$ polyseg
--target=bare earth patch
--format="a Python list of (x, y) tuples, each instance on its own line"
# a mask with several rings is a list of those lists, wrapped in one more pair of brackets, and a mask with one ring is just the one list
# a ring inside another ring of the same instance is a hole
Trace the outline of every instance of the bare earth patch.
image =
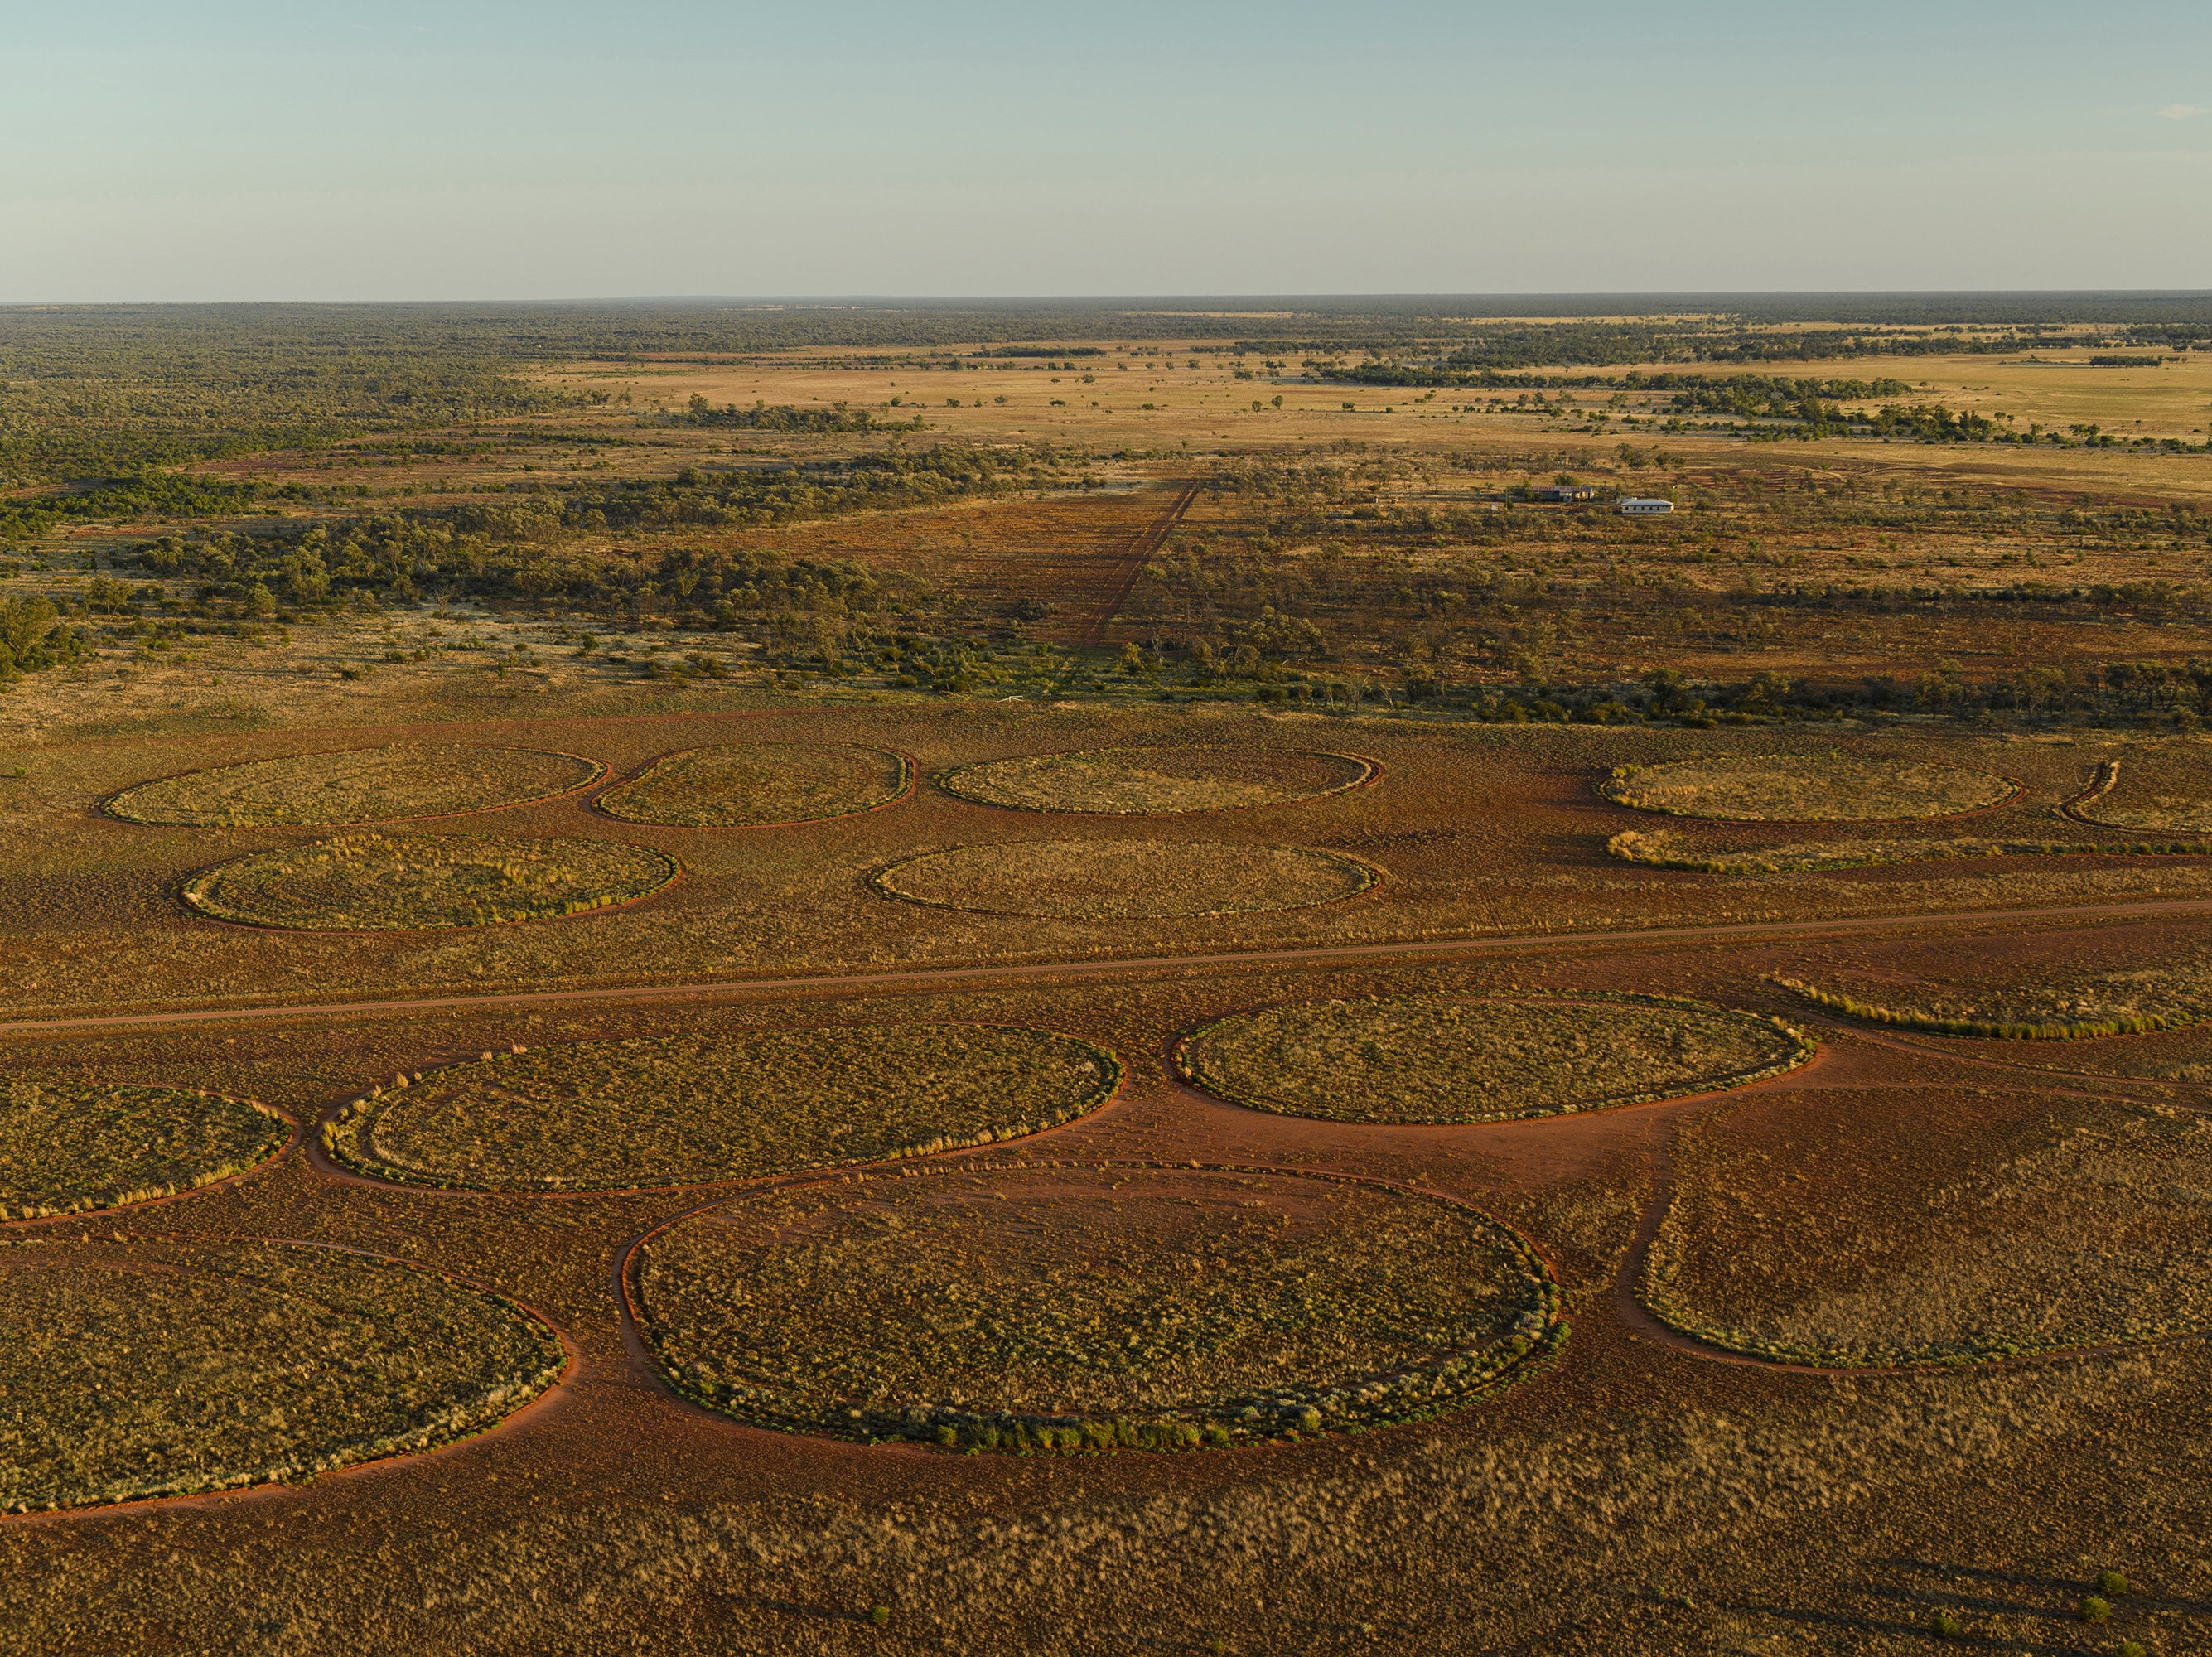
[(552, 1383), (564, 1362), (558, 1340), (542, 1323), (497, 1296), (439, 1276), (337, 1250), (295, 1245), (28, 1245), (0, 1261), (0, 1314), (13, 1332), (0, 1350), (0, 1508), (14, 1511), (107, 1502), (264, 1483), (435, 1445), (486, 1428)]
[(1775, 756), (1678, 762), (1647, 767), (1622, 767), (1600, 787), (1602, 794), (1621, 804), (1659, 813), (1731, 821), (1869, 821), (1941, 817), (1992, 806), (2014, 796), (2015, 785), (1996, 774), (1947, 765), (1806, 756)]
[(183, 1089), (18, 1077), (0, 1089), (0, 1218), (17, 1219), (117, 1207), (198, 1187), (244, 1171), (275, 1155), (288, 1141), (291, 1129), (280, 1117), (250, 1102)]
[(963, 798), (1008, 808), (1050, 812), (1161, 815), (1236, 810), (1310, 798), (1357, 786), (1374, 774), (1373, 764), (1355, 756), (1328, 752), (1271, 753), (1236, 750), (1119, 747), (1019, 756), (962, 768), (940, 779), (940, 786)]
[(923, 1024), (849, 1026), (575, 1043), (487, 1056), (356, 1102), (325, 1133), (325, 1144), (340, 1160), (374, 1177), (499, 1191), (618, 1188), (761, 1177), (933, 1152), (1012, 1138), (1060, 1124), (1103, 1103), (1119, 1085), (1122, 1068), (1111, 1053), (1072, 1037), (1030, 1029)]
[(450, 744), (392, 747), (284, 756), (191, 773), (142, 784), (115, 795), (105, 804), (109, 815), (138, 822), (212, 826), (338, 826), (483, 811), (558, 796), (586, 786), (603, 774), (604, 767), (574, 755), (528, 750)]
[(360, 835), (243, 856), (194, 877), (183, 889), (185, 902), (210, 917), (242, 924), (291, 929), (374, 930), (471, 926), (572, 914), (637, 899), (668, 883), (678, 871), (674, 859), (657, 851), (599, 841)]
[(933, 906), (1004, 914), (1092, 919), (1170, 918), (1284, 910), (1332, 901), (1363, 891), (1382, 877), (1378, 869), (1342, 853), (1304, 847), (1244, 847), (1213, 842), (1138, 840), (1070, 840), (975, 845), (927, 854), (895, 865), (874, 877), (877, 889), (890, 895)]
[(690, 1396), (742, 1418), (803, 1431), (996, 1448), (1176, 1448), (1432, 1414), (1462, 1405), (1558, 1338), (1557, 1290), (1517, 1235), (1462, 1204), (1364, 1184), (1249, 1170), (941, 1166), (750, 1196), (674, 1223), (634, 1256), (630, 1280), (642, 1326), (667, 1376)]
[(872, 810), (901, 797), (911, 784), (911, 769), (906, 759), (888, 750), (857, 745), (762, 743), (702, 747), (669, 755), (598, 797), (598, 808), (617, 818), (643, 823), (709, 828), (754, 826), (814, 821)]
[(1738, 1085), (1793, 1068), (1812, 1055), (1812, 1045), (1776, 1020), (1692, 1004), (1634, 998), (1412, 998), (1304, 1003), (1224, 1018), (1187, 1036), (1176, 1047), (1176, 1062), (1187, 1078), (1226, 1100), (1285, 1114), (1364, 1122), (1467, 1123), (1548, 1116), (1640, 1102)]

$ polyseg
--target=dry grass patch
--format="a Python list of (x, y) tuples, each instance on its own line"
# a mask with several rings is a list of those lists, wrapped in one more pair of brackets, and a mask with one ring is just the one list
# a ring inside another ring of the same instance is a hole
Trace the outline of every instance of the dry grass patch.
[(182, 889), (185, 902), (205, 915), (240, 924), (289, 929), (378, 930), (470, 926), (571, 914), (635, 900), (666, 885), (678, 872), (674, 859), (654, 850), (599, 841), (360, 835), (246, 855), (193, 877)]
[(1216, 842), (1148, 840), (1068, 840), (975, 845), (923, 855), (896, 865), (875, 877), (876, 888), (888, 895), (933, 906), (1001, 914), (1086, 919), (1152, 919), (1254, 913), (1309, 907), (1356, 895), (1382, 878), (1376, 867), (1341, 853), (1305, 847), (1243, 847)]
[(1918, 838), (1870, 841), (1853, 840), (1723, 849), (1703, 847), (1679, 835), (1626, 829), (1607, 839), (1607, 855), (1644, 865), (1723, 874), (1766, 874), (1808, 872), (1956, 859), (1982, 859), (2005, 856), (2126, 855), (2199, 855), (2212, 853), (2212, 841), (2103, 843), (2002, 840)]
[(1730, 821), (1816, 822), (1922, 819), (1950, 816), (2002, 804), (2018, 792), (2013, 781), (1992, 773), (1947, 765), (1814, 756), (1768, 756), (1678, 762), (1647, 767), (1620, 767), (1600, 788), (1604, 796), (1620, 804), (1651, 812)]
[(0, 1090), (0, 1218), (27, 1218), (116, 1207), (204, 1186), (248, 1169), (276, 1154), (289, 1138), (290, 1126), (271, 1112), (247, 1102), (182, 1089), (16, 1077)]
[(1022, 1450), (1183, 1446), (1429, 1415), (1459, 1406), (1561, 1334), (1556, 1287), (1516, 1235), (1470, 1208), (1441, 1199), (1350, 1182), (1252, 1171), (946, 1165), (751, 1196), (681, 1220), (651, 1238), (633, 1259), (629, 1281), (643, 1328), (672, 1382), (694, 1398), (744, 1419), (809, 1432)]
[(1671, 1326), (1717, 1345), (1782, 1361), (1839, 1367), (1962, 1363), (2097, 1345), (2148, 1341), (2212, 1329), (2212, 1123), (2172, 1108), (2022, 1099), (1960, 1090), (1865, 1096), (1829, 1095), (1779, 1104), (1780, 1117), (1754, 1140), (1726, 1119), (1697, 1123), (1677, 1142), (1674, 1195), (1648, 1257), (1640, 1291), (1646, 1306)]
[(1115, 1055), (1074, 1038), (1042, 1030), (969, 1025), (864, 1025), (574, 1043), (486, 1057), (438, 1072), (418, 1083), (356, 1101), (324, 1135), (332, 1155), (368, 1174), (410, 1182), (500, 1190), (619, 1188), (761, 1177), (933, 1152), (1029, 1134), (1071, 1120), (1110, 1098), (1122, 1072)]
[(1224, 1017), (1179, 1042), (1176, 1061), (1187, 1078), (1224, 1099), (1279, 1114), (1358, 1122), (1468, 1123), (1547, 1116), (1614, 1107), (1739, 1085), (1791, 1069), (1811, 1056), (1814, 1047), (1780, 1022), (1698, 1004), (1624, 998), (1410, 998), (1304, 1003)]
[(2091, 786), (2068, 804), (2069, 814), (2087, 822), (2129, 830), (2194, 834), (2212, 833), (2212, 765), (2203, 745), (2193, 744), (2174, 748), (2153, 748), (2101, 762)]
[(560, 1343), (541, 1322), (495, 1296), (428, 1273), (337, 1250), (301, 1246), (153, 1244), (27, 1247), (0, 1253), (0, 1308), (13, 1333), (0, 1354), (0, 1507), (16, 1511), (122, 1501), (295, 1478), (347, 1464), (428, 1447), (484, 1429), (551, 1383), (563, 1364)]
[(858, 745), (761, 743), (702, 747), (668, 755), (599, 796), (596, 804), (605, 813), (627, 821), (682, 827), (741, 827), (809, 822), (872, 810), (903, 796), (912, 782), (911, 767), (902, 756), (883, 750)]
[(330, 827), (482, 811), (551, 798), (586, 786), (605, 771), (597, 762), (570, 755), (529, 750), (446, 744), (392, 747), (283, 756), (190, 773), (142, 784), (114, 796), (105, 804), (109, 815), (136, 822), (181, 825)]
[(2198, 1023), (2212, 1010), (2212, 959), (2197, 958), (2039, 984), (2007, 986), (1834, 982), (1825, 986), (1783, 976), (1775, 980), (1814, 1003), (1869, 1022), (1946, 1035), (1998, 1039), (2084, 1039), (2174, 1029)]
[(1235, 810), (1306, 799), (1358, 786), (1374, 774), (1373, 762), (1352, 756), (1324, 751), (1273, 753), (1230, 750), (1118, 747), (1020, 756), (962, 768), (939, 779), (940, 786), (962, 798), (1004, 807), (1047, 812), (1161, 815)]

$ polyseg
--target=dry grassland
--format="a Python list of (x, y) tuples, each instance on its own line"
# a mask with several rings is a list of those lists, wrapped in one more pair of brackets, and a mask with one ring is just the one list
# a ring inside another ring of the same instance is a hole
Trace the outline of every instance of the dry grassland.
[(1735, 1086), (1787, 1071), (1811, 1056), (1813, 1046), (1779, 1022), (1705, 1005), (1639, 998), (1419, 998), (1309, 1003), (1231, 1017), (1195, 1031), (1178, 1045), (1176, 1062), (1188, 1078), (1224, 1099), (1284, 1114), (1357, 1122), (1466, 1123), (1555, 1116)]
[(200, 1090), (95, 1083), (17, 1075), (0, 1096), (0, 1219), (21, 1219), (117, 1207), (202, 1187), (258, 1165), (288, 1143), (290, 1127), (273, 1112), (253, 1103)]
[(2091, 823), (2130, 830), (2195, 834), (2212, 832), (2212, 754), (2201, 741), (2138, 745), (2123, 759), (2116, 757), (2104, 762), (2094, 785), (2068, 808), (2072, 815)]
[(568, 1044), (485, 1056), (355, 1102), (325, 1133), (325, 1145), (349, 1167), (379, 1178), (452, 1187), (515, 1191), (623, 1188), (747, 1179), (932, 1153), (1027, 1135), (1068, 1121), (1109, 1099), (1123, 1073), (1112, 1053), (1074, 1038), (1024, 1028), (870, 1025)]
[(957, 1166), (747, 1198), (678, 1222), (648, 1241), (632, 1277), (642, 1321), (662, 1366), (681, 1390), (741, 1417), (805, 1431), (1026, 1451), (1191, 1446), (1419, 1416), (1461, 1405), (1557, 1337), (1555, 1290), (1516, 1236), (1469, 1208), (1401, 1191), (1261, 1172)]
[(1981, 839), (1971, 837), (1829, 841), (1733, 848), (1705, 847), (1680, 835), (1627, 829), (1607, 838), (1607, 854), (1634, 865), (1721, 874), (1779, 874), (1899, 865), (1949, 859), (1983, 859), (2020, 856), (2075, 856), (2199, 855), (2212, 853), (2212, 841), (2100, 842)]
[(1842, 980), (1820, 985), (1784, 977), (1778, 980), (1808, 999), (1869, 1022), (1949, 1035), (2005, 1039), (2082, 1039), (2174, 1029), (2199, 1022), (2212, 1012), (2212, 960), (2200, 958), (2127, 968), (2093, 975), (2055, 973), (2025, 984), (1963, 986), (1935, 982), (1865, 984)]
[(901, 755), (864, 746), (752, 744), (687, 750), (657, 760), (642, 772), (600, 793), (594, 803), (599, 810), (624, 821), (680, 827), (713, 828), (794, 824), (872, 810), (900, 798), (912, 784), (911, 766)]
[(1107, 749), (1022, 756), (961, 768), (939, 778), (939, 786), (962, 798), (1008, 808), (1044, 812), (1169, 815), (1237, 810), (1311, 798), (1358, 786), (1374, 775), (1371, 763), (1350, 756), (1322, 752), (1259, 752), (1145, 747)]
[(374, 930), (453, 928), (569, 915), (636, 900), (670, 883), (678, 872), (675, 859), (649, 849), (603, 841), (356, 835), (294, 847), (248, 854), (203, 873), (185, 884), (183, 897), (194, 909), (216, 919), (248, 926), (307, 930)]
[(1081, 919), (1176, 918), (1258, 913), (1304, 907), (1358, 895), (1382, 879), (1380, 870), (1347, 855), (1310, 848), (1241, 846), (1188, 841), (1106, 840), (1030, 841), (975, 845), (933, 853), (893, 865), (875, 877), (877, 888), (890, 895), (920, 904), (993, 913)]
[(132, 822), (153, 824), (330, 827), (485, 811), (565, 794), (587, 786), (605, 772), (597, 762), (565, 754), (446, 744), (289, 756), (178, 775), (128, 788), (105, 803), (109, 814)]
[(1764, 756), (1620, 768), (1600, 788), (1607, 798), (1636, 809), (1672, 815), (1742, 822), (1847, 822), (1942, 817), (1989, 808), (2014, 796), (2016, 786), (2008, 778), (1944, 765), (1846, 759), (1839, 752), (1830, 756)]
[(539, 1321), (493, 1295), (440, 1277), (336, 1249), (260, 1245), (33, 1245), (11, 1247), (0, 1259), (0, 1303), (16, 1333), (0, 1355), (0, 1508), (14, 1512), (216, 1490), (290, 1478), (442, 1442), (485, 1428), (550, 1385), (564, 1364), (560, 1344)]

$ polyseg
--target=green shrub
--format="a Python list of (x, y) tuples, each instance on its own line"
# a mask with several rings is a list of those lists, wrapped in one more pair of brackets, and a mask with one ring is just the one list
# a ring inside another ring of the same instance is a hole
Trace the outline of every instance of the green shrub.
[(1937, 1637), (1943, 1639), (1956, 1639), (1963, 1636), (1963, 1626), (1957, 1616), (1947, 1611), (1936, 1612), (1930, 1620), (1929, 1630)]
[(2112, 1569), (2100, 1571), (2094, 1586), (2097, 1594), (2109, 1599), (2115, 1599), (2124, 1597), (2130, 1592), (2130, 1584), (2124, 1573)]
[(2083, 1622), (2102, 1622), (2110, 1618), (2112, 1606), (2109, 1601), (2094, 1594), (2083, 1596), (2077, 1607), (2077, 1614)]

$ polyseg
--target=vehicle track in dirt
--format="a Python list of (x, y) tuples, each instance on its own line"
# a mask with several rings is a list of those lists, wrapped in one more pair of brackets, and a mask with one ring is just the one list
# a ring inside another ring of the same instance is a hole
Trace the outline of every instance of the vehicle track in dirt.
[(1086, 624), (1079, 642), (1085, 648), (1098, 648), (1103, 644), (1105, 632), (1127, 600), (1145, 566), (1194, 501), (1201, 484), (1195, 480), (1182, 485), (1174, 499), (1133, 541), (1107, 578), (1106, 596)]

